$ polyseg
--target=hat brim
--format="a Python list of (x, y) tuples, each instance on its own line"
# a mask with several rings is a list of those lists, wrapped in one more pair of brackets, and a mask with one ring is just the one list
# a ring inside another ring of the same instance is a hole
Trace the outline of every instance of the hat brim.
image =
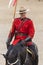
[(25, 10), (24, 12), (22, 11), (18, 11), (15, 13), (26, 13), (30, 11), (29, 9)]

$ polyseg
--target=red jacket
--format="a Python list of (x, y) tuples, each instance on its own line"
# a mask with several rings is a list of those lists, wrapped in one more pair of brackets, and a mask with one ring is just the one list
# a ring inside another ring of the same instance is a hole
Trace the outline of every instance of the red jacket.
[[(8, 37), (10, 37), (11, 34), (13, 38), (14, 35), (16, 30), (21, 33), (26, 34), (28, 35), (26, 36), (17, 35), (13, 41), (12, 45), (13, 44), (14, 45), (18, 43), (19, 41), (24, 39), (29, 36), (32, 38), (34, 37), (35, 30), (34, 27), (32, 20), (31, 20), (27, 18), (27, 20), (23, 21), (22, 22), (20, 18), (15, 18), (13, 22), (12, 27), (10, 31), (10, 33)], [(31, 45), (33, 43), (28, 43), (28, 45)], [(22, 24), (23, 22), (23, 26)], [(18, 29), (19, 27), (19, 31)], [(20, 28), (20, 26), (21, 26), (21, 27)]]

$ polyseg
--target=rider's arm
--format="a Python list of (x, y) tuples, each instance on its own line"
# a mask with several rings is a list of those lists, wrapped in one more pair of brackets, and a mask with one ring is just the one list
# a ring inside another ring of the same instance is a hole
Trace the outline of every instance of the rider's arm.
[(34, 37), (35, 31), (34, 26), (32, 21), (30, 19), (29, 23), (30, 21), (28, 28), (28, 37), (23, 41), (27, 42), (32, 40), (31, 39)]
[(28, 34), (28, 37), (20, 42), (22, 43), (20, 44), (31, 41), (34, 36), (35, 32), (34, 26), (32, 21), (30, 19), (29, 23), (30, 21), (28, 28), (28, 32), (27, 30)]
[(12, 27), (9, 33), (8, 38), (6, 42), (7, 46), (9, 46), (12, 39), (14, 35), (15, 29), (15, 22), (14, 24), (15, 20), (14, 19), (12, 26)]
[(28, 27), (28, 37), (30, 37), (32, 39), (34, 37), (35, 31), (34, 25), (32, 21), (30, 19), (30, 23)]

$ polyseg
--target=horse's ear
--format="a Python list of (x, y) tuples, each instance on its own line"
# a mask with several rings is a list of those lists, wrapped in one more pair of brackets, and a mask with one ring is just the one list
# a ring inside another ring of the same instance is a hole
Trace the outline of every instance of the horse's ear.
[(7, 58), (5, 54), (2, 54), (5, 59)]

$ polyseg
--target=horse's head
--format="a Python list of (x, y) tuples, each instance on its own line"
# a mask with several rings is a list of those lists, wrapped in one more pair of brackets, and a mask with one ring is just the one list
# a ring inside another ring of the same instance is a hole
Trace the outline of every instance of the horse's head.
[(10, 65), (16, 65), (14, 64), (18, 63), (19, 59), (18, 60), (17, 56), (7, 59), (7, 58), (5, 54), (2, 54), (5, 59), (6, 60), (7, 60), (7, 64)]
[(4, 57), (6, 61), (7, 59), (7, 64), (9, 65), (13, 65), (17, 63), (19, 61), (18, 58), (18, 52), (15, 50), (14, 50), (10, 52), (8, 56), (5, 55), (7, 54), (2, 54)]

